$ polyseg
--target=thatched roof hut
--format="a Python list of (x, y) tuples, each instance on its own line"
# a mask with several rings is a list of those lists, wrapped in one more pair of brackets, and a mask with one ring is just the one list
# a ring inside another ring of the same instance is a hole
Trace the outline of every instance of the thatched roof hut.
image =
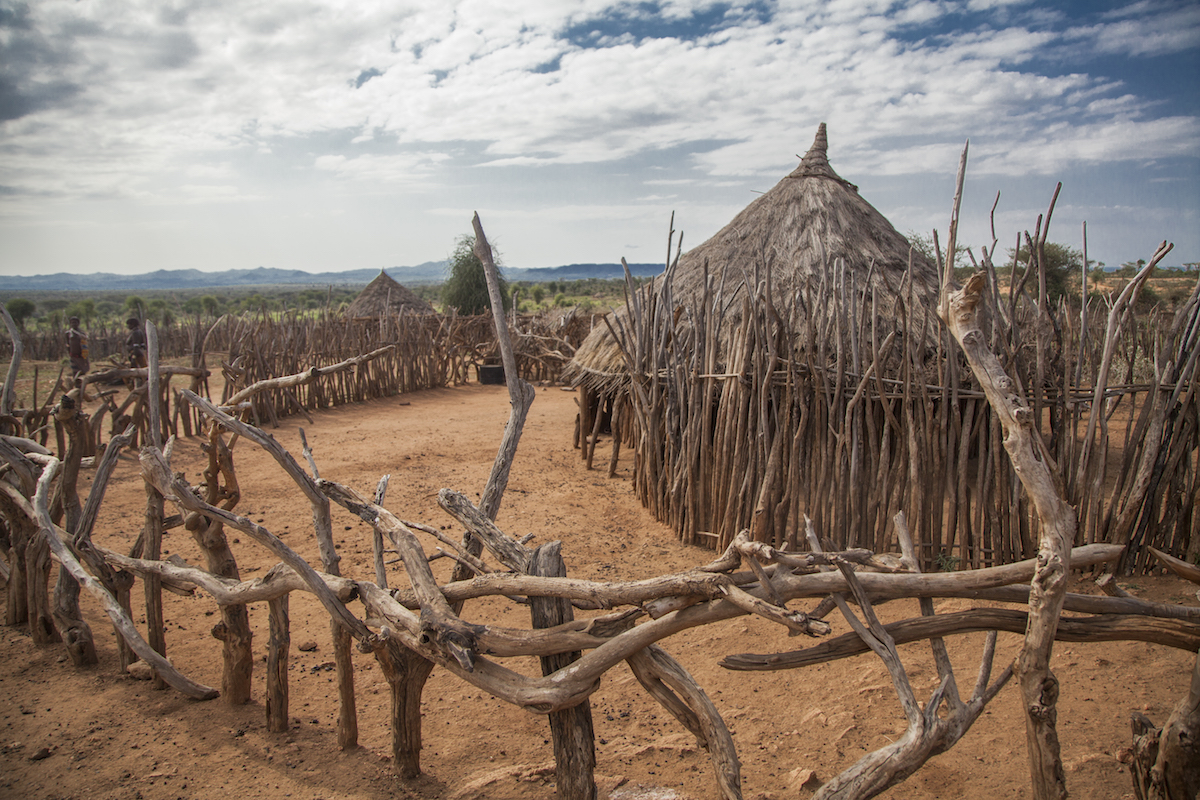
[[(906, 289), (911, 255), (912, 306), (933, 310), (938, 288), (937, 270), (857, 191), (857, 187), (840, 177), (828, 163), (826, 125), (821, 122), (813, 144), (796, 169), (754, 201), (713, 237), (680, 257), (670, 276), (672, 301), (677, 308), (690, 309), (704, 296), (707, 281), (721, 290), (726, 311), (721, 346), (723, 351), (729, 334), (737, 328), (749, 280), (752, 295), (758, 282), (769, 280), (773, 299), (782, 309), (791, 306), (789, 316), (794, 330), (802, 329), (812, 319), (819, 329), (838, 309), (837, 299), (864, 297), (862, 313), (870, 309), (871, 288), (875, 290), (875, 307), (879, 325), (886, 332), (896, 327), (896, 293)], [(565, 370), (564, 378), (572, 382), (590, 384), (603, 391), (612, 389), (624, 369), (623, 356), (607, 325), (597, 326)], [(911, 322), (913, 326), (936, 331), (936, 321), (931, 316)], [(624, 320), (629, 312), (624, 308), (617, 313)]]
[(381, 270), (380, 274), (364, 288), (347, 309), (346, 317), (364, 319), (377, 318), (402, 312), (413, 314), (433, 314), (434, 310), (431, 306)]

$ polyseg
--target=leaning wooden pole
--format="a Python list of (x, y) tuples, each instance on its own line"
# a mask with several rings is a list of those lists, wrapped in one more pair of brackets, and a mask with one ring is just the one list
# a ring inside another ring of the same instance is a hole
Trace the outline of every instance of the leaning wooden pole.
[[(494, 521), (497, 515), (526, 417), (536, 395), (532, 386), (520, 379), (503, 309), (498, 270), (479, 217), (476, 213), (472, 221), (475, 237), (474, 251), (484, 266), (492, 309), (512, 410), (489, 480), (481, 499), (480, 509), (488, 519)], [(559, 800), (592, 800), (596, 797), (594, 735), (589, 701), (585, 699), (580, 704), (552, 713), (550, 723), (556, 762), (556, 787)], [(545, 599), (531, 599), (535, 627), (549, 627), (573, 620), (570, 602)], [(566, 577), (566, 569), (558, 549), (551, 543), (538, 549), (531, 566), (533, 574)], [(543, 675), (549, 675), (579, 659), (581, 653), (571, 652), (542, 659)], [(590, 453), (589, 444), (584, 440), (584, 451)], [(594, 430), (590, 448), (596, 446)]]
[[(594, 776), (595, 763), (594, 732), (590, 704), (587, 700), (576, 705), (550, 714), (549, 721), (556, 760), (556, 794), (559, 800), (595, 800), (597, 792)], [(532, 624), (534, 628), (549, 628), (574, 621), (574, 615), (570, 600), (545, 597), (530, 597)], [(561, 554), (561, 542), (554, 541), (540, 546), (534, 551), (530, 560), (530, 575), (546, 577), (567, 577), (566, 566)], [(551, 675), (579, 659), (581, 652), (575, 651), (540, 657), (542, 675)]]
[[(309, 476), (288, 452), (273, 438), (262, 431), (227, 414), (189, 390), (184, 390), (181, 396), (218, 424), (242, 437), (253, 441), (270, 454), (310, 501), (315, 535), (323, 569), (328, 575), (340, 575), (339, 558), (333, 541), (329, 501), (317, 486), (318, 476)], [(353, 618), (331, 613), (331, 626), (339, 699), (339, 716), (337, 730), (339, 747), (345, 751), (358, 746), (358, 731), (351, 652), (353, 636), (346, 623)]]
[(480, 508), (489, 519), (495, 520), (506, 488), (513, 458), (519, 442), (528, 411), (536, 395), (532, 386), (520, 379), (503, 309), (503, 302), (499, 282), (499, 273), (492, 256), (491, 250), (477, 213), (471, 221), (476, 235), (474, 251), (484, 266), (498, 341), (500, 347), (512, 409), (501, 444), (480, 503)]
[[(145, 444), (162, 449), (159, 397), (160, 367), (156, 327), (150, 322), (146, 322), (148, 362), (148, 380), (146, 402), (148, 413), (148, 422)], [(145, 485), (146, 501), (143, 531), (144, 550), (142, 556), (148, 560), (161, 560), (161, 544), (163, 531), (164, 497), (148, 481)], [(161, 583), (157, 576), (146, 576), (144, 580), (147, 638), (151, 647), (156, 653), (166, 656), (165, 628), (163, 612)], [(156, 670), (153, 684), (156, 689), (165, 688), (167, 684), (163, 676)]]
[[(948, 258), (937, 312), (960, 345), (977, 380), (1000, 421), (1004, 431), (1004, 444), (1015, 470), (1033, 503), (1040, 522), (1039, 563), (1032, 582), (1029, 603), (1030, 613), (1025, 642), (1018, 659), (1017, 671), (1025, 703), (1026, 727), (1033, 795), (1036, 800), (1056, 800), (1067, 796), (1056, 725), (1058, 683), (1049, 666), (1060, 613), (1065, 598), (1070, 562), (1070, 549), (1076, 530), (1076, 514), (1062, 497), (1046, 464), (1048, 454), (1038, 450), (1032, 427), (1033, 415), (988, 344), (977, 317), (986, 282), (986, 272), (976, 272), (962, 289), (952, 290), (951, 262)], [(961, 158), (949, 240), (949, 253), (953, 253), (967, 154), (965, 146)]]
[(944, 290), (938, 312), (960, 344), (1004, 430), (1004, 447), (1039, 516), (1040, 526), (1038, 569), (1034, 574), (1030, 599), (1030, 619), (1018, 663), (1018, 672), (1025, 701), (1025, 725), (1034, 797), (1040, 800), (1067, 798), (1067, 789), (1056, 728), (1058, 681), (1050, 670), (1050, 657), (1064, 597), (1070, 563), (1070, 547), (1075, 535), (1075, 511), (1061, 498), (1043, 458), (1039, 458), (1034, 450), (1031, 412), (996, 358), (986, 346), (976, 313), (985, 283), (983, 272), (976, 272), (964, 288), (954, 291)]
[(150, 646), (139, 634), (132, 621), (116, 600), (108, 593), (99, 580), (88, 574), (65, 544), (58, 528), (52, 522), (48, 508), (49, 487), (59, 468), (59, 460), (53, 459), (46, 466), (38, 484), (32, 507), (35, 511), (38, 524), (55, 557), (81, 585), (98, 599), (119, 633), (136, 653), (151, 665), (167, 684), (189, 697), (200, 700), (210, 700), (220, 695), (216, 690), (191, 680), (179, 673), (169, 661)]
[[(79, 604), (80, 586), (66, 566), (61, 564), (54, 593), (53, 617), (71, 660), (76, 667), (90, 666), (98, 663), (93, 632), (83, 617)], [(67, 530), (74, 534), (79, 531), (82, 509), (77, 490), (81, 456), (88, 429), (87, 421), (76, 403), (68, 403), (69, 397), (64, 397), (56, 417), (56, 424), (61, 426), (67, 438), (68, 446), (62, 461), (58, 492), (61, 499)]]

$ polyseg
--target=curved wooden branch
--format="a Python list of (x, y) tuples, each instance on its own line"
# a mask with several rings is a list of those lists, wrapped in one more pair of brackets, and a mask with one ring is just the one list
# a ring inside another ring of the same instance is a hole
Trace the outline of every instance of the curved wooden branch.
[(245, 518), (200, 500), (182, 478), (172, 476), (162, 454), (154, 447), (145, 447), (141, 453), (142, 476), (165, 497), (172, 500), (183, 510), (218, 519), (227, 525), (245, 533), (266, 547), (302, 577), (309, 589), (321, 602), (331, 616), (349, 629), (355, 637), (368, 643), (373, 641), (375, 635), (343, 605), (307, 562), (266, 529)]
[(47, 456), (51, 455), (51, 451), (34, 440), (24, 437), (2, 434), (0, 434), (0, 439), (7, 442), (15, 447), (23, 453), (36, 453)]
[(51, 520), (47, 505), (49, 486), (58, 469), (56, 462), (43, 471), (34, 500), (34, 505), (41, 527), (55, 557), (81, 585), (99, 600), (118, 631), (131, 648), (144, 660), (151, 665), (166, 683), (187, 696), (203, 700), (213, 699), (219, 695), (217, 690), (195, 682), (182, 675), (162, 656), (153, 650), (138, 632), (132, 621), (108, 591), (94, 578), (86, 572), (62, 542)]
[(303, 372), (292, 375), (262, 380), (248, 386), (234, 394), (225, 404), (226, 408), (235, 406), (256, 394), (274, 389), (290, 388), (308, 384), (323, 376), (346, 370), (379, 357), (395, 349), (395, 345), (387, 345), (373, 351), (324, 367), (313, 367)]
[(988, 703), (1008, 681), (1012, 673), (1011, 667), (1005, 670), (995, 682), (988, 686), (995, 638), (990, 635), (981, 666), (975, 692), (967, 703), (951, 702), (945, 716), (939, 718), (939, 709), (953, 683), (953, 672), (946, 672), (923, 710), (919, 706), (896, 649), (896, 642), (874, 614), (870, 599), (849, 564), (838, 564), (860, 608), (866, 623), (858, 621), (838, 594), (833, 597), (863, 643), (875, 651), (888, 668), (909, 724), (905, 732), (897, 741), (866, 755), (820, 788), (814, 796), (814, 800), (856, 800), (873, 797), (907, 778), (931, 757), (952, 747), (969, 729)]
[[(1018, 671), (1026, 706), (1026, 730), (1034, 797), (1038, 800), (1057, 800), (1067, 796), (1056, 726), (1057, 682), (1049, 667), (1057, 623), (1061, 613), (1070, 566), (1070, 547), (1076, 531), (1076, 512), (1065, 502), (1035, 444), (1032, 413), (987, 343), (976, 314), (986, 282), (985, 272), (976, 272), (964, 288), (953, 292), (949, 280), (944, 283), (938, 307), (939, 315), (961, 347), (974, 374), (1004, 430), (1004, 445), (1016, 472), (1035, 507), (1040, 521), (1039, 565), (1031, 586), (1029, 623)], [(956, 210), (960, 201), (966, 152), (964, 148), (955, 203)]]
[[(340, 574), (340, 559), (333, 541), (329, 501), (317, 486), (315, 477), (308, 475), (287, 450), (270, 435), (227, 414), (189, 390), (183, 390), (182, 396), (223, 427), (253, 441), (269, 453), (289, 476), (310, 502), (314, 529), (322, 566), (325, 572), (334, 575)], [(340, 706), (338, 726), (339, 745), (345, 750), (357, 746), (357, 720), (353, 682), (353, 669), (350, 653), (350, 637), (354, 630), (339, 627), (345, 620), (342, 614), (330, 613)], [(305, 441), (306, 454), (310, 459), (312, 454)], [(370, 355), (378, 355), (385, 348)]]
[[(1191, 651), (1200, 647), (1200, 624), (1155, 618), (1107, 614), (1094, 617), (1061, 617), (1056, 639), (1060, 641), (1081, 642), (1112, 641), (1143, 641)], [(926, 639), (989, 630), (1024, 633), (1029, 615), (1026, 611), (1010, 609), (979, 608), (929, 617), (917, 617), (889, 623), (884, 626), (898, 645)], [(843, 634), (802, 650), (770, 654), (738, 654), (724, 657), (718, 664), (728, 669), (741, 671), (794, 669), (854, 656), (869, 651), (856, 634)]]
[[(149, 367), (133, 368), (123, 367), (101, 371), (88, 373), (83, 379), (85, 384), (97, 383), (106, 385), (112, 382), (128, 379), (136, 379), (147, 380), (149, 376)], [(204, 378), (210, 376), (210, 371), (204, 368), (169, 365), (161, 365), (159, 369), (160, 374), (166, 376), (183, 375)]]
[(0, 458), (11, 467), (25, 495), (31, 496), (36, 489), (38, 470), (34, 466), (34, 461), (27, 457), (26, 453), (6, 438), (0, 438)]
[(467, 528), (503, 565), (517, 573), (523, 574), (529, 571), (530, 551), (495, 525), (491, 517), (481, 509), (474, 506), (463, 494), (447, 489), (441, 489), (438, 495), (438, 501), (443, 509)]
[[(596, 603), (608, 607), (624, 604), (647, 604), (659, 598), (689, 595), (700, 600), (723, 597), (722, 586), (728, 583), (746, 588), (758, 580), (752, 573), (716, 574), (693, 570), (638, 581), (606, 582), (567, 578), (546, 578), (515, 574), (493, 573), (443, 585), (441, 590), (451, 602), (499, 594), (549, 596)], [(925, 596), (934, 597), (983, 596), (1011, 584), (1029, 581), (1036, 568), (1036, 559), (1006, 565), (948, 573), (915, 574), (859, 573), (859, 579), (876, 600)], [(821, 597), (848, 589), (840, 573), (827, 573), (777, 576), (772, 579), (785, 599)], [(1078, 568), (1105, 563), (1118, 557), (1123, 549), (1120, 545), (1093, 544), (1072, 549), (1072, 561)], [(1110, 602), (1115, 599), (1095, 597), (1096, 602)], [(1003, 602), (1023, 602), (1005, 598)], [(1122, 613), (1139, 613), (1130, 609)]]
[[(291, 567), (278, 562), (263, 575), (246, 581), (224, 578), (189, 564), (176, 556), (171, 556), (168, 560), (154, 561), (129, 557), (113, 551), (97, 547), (97, 551), (111, 564), (139, 575), (156, 574), (162, 578), (166, 589), (169, 584), (181, 590), (189, 591), (193, 588), (198, 588), (209, 594), (218, 605), (232, 605), (271, 601), (293, 591), (310, 591), (309, 586)], [(341, 602), (349, 602), (357, 597), (357, 584), (353, 580), (316, 571), (317, 576)]]
[(77, 543), (84, 540), (90, 541), (92, 532), (100, 506), (107, 488), (107, 484), (116, 465), (118, 456), (131, 442), (135, 427), (130, 425), (120, 434), (111, 438), (97, 467), (87, 499), (83, 505), (78, 526), (74, 534)]
[[(735, 585), (730, 584), (722, 587), (727, 599), (743, 611), (782, 625), (788, 629), (788, 636), (804, 635), (819, 636), (828, 634), (832, 628), (824, 620), (811, 618), (803, 612), (784, 608), (752, 595)], [(769, 581), (764, 585), (770, 585)]]
[(396, 547), (400, 555), (421, 610), (421, 640), (448, 652), (468, 673), (472, 670), (476, 652), (479, 627), (466, 623), (457, 616), (438, 587), (416, 534), (386, 509), (361, 496), (351, 488), (328, 481), (320, 481), (320, 487), (329, 497), (388, 536)]
[[(1093, 614), (1120, 614), (1177, 619), (1200, 623), (1200, 606), (1192, 606), (1150, 602), (1134, 597), (1114, 597), (1068, 593), (1064, 599), (1064, 611)], [(976, 592), (947, 594), (943, 597), (962, 597), (999, 602), (1027, 604), (1030, 592), (1030, 586), (1013, 585)], [(1078, 547), (1072, 553), (1080, 552)]]
[[(476, 626), (477, 652), (484, 655), (503, 657), (520, 656), (544, 656), (598, 647), (632, 628), (642, 612), (637, 609), (627, 609), (585, 620), (577, 620), (548, 628), (528, 630), (486, 625)], [(420, 639), (421, 625), (419, 616), (396, 601), (389, 592), (384, 591), (372, 583), (361, 581), (356, 584), (359, 597), (367, 608), (369, 624), (394, 630), (404, 629), (411, 636)]]
[(697, 738), (698, 744), (709, 752), (721, 794), (726, 800), (740, 800), (742, 796), (739, 758), (731, 735), (716, 707), (691, 675), (659, 645), (652, 645), (631, 655), (627, 661), (639, 683)]
[(1153, 547), (1148, 547), (1150, 551), (1161, 564), (1177, 576), (1196, 584), (1200, 584), (1200, 567), (1194, 565), (1163, 552)]

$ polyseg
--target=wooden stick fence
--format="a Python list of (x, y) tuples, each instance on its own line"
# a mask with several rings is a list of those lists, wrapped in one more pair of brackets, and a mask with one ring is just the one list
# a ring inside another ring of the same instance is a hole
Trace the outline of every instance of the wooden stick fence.
[[(630, 281), (626, 312), (605, 319), (620, 346), (621, 362), (606, 373), (574, 371), (581, 395), (576, 441), (590, 468), (601, 430), (612, 430), (611, 476), (621, 455), (632, 459), (632, 484), (640, 501), (687, 543), (722, 549), (745, 527), (759, 540), (779, 547), (797, 540), (806, 513), (836, 548), (892, 549), (896, 543), (888, 521), (901, 509), (908, 515), (923, 569), (983, 567), (1033, 556), (1040, 525), (1002, 448), (1004, 432), (953, 342), (911, 290), (911, 277), (894, 290), (897, 319), (881, 319), (878, 289), (862, 287), (839, 261), (793, 296), (776, 297), (768, 281), (749, 276), (737, 297), (742, 324), (727, 325), (728, 290), (706, 279), (704, 295), (692, 304), (674, 301), (672, 268), (641, 292)], [(1200, 283), (1174, 313), (1139, 308), (1136, 297), (1161, 253), (1116, 297), (1092, 298), (1082, 311), (1064, 301), (1054, 308), (1035, 300), (1024, 286), (1044, 276), (1048, 213), (1033, 242), (1031, 262), (1017, 266), (1006, 299), (999, 290), (989, 248), (980, 265), (990, 277), (984, 332), (1033, 417), (1041, 452), (1081, 518), (1075, 543), (1130, 543), (1120, 569), (1139, 572), (1154, 568), (1148, 545), (1194, 563), (1200, 556), (1200, 400), (1197, 396), (1197, 354), (1200, 350)], [(832, 309), (825, 318), (801, 311)]]
[[(9, 467), (0, 478), (0, 509), (9, 545), (8, 624), (27, 624), (45, 643), (62, 634), (76, 663), (88, 662), (91, 633), (78, 607), (80, 585), (100, 600), (126, 645), (151, 664), (159, 678), (190, 697), (210, 700), (218, 691), (188, 680), (165, 659), (165, 641), (144, 639), (129, 617), (127, 574), (143, 576), (151, 634), (163, 626), (150, 612), (163, 586), (180, 592), (203, 586), (221, 607), (224, 632), (222, 695), (236, 703), (250, 678), (238, 632), (247, 602), (268, 602), (271, 622), (267, 714), (271, 731), (287, 726), (288, 593), (300, 590), (314, 594), (331, 617), (331, 636), (377, 655), (392, 687), (394, 754), (402, 776), (419, 770), (421, 677), (410, 672), (417, 660), (441, 667), (498, 698), (552, 718), (561, 798), (594, 798), (592, 732), (585, 704), (606, 671), (626, 659), (639, 681), (709, 752), (722, 798), (741, 798), (740, 766), (732, 738), (713, 702), (658, 642), (681, 630), (753, 613), (780, 624), (793, 633), (826, 634), (825, 600), (810, 615), (785, 606), (797, 598), (831, 597), (862, 641), (886, 663), (910, 726), (904, 737), (857, 762), (817, 791), (821, 799), (871, 797), (916, 771), (932, 753), (953, 747), (1009, 678), (1009, 669), (992, 679), (994, 635), (984, 649), (974, 693), (962, 701), (939, 639), (958, 631), (1009, 627), (1013, 620), (983, 609), (929, 626), (932, 604), (923, 604), (923, 616), (885, 629), (871, 605), (898, 597), (971, 596), (1006, 600), (1046, 564), (1032, 560), (953, 574), (922, 574), (901, 515), (895, 529), (904, 556), (898, 564), (862, 549), (826, 553), (810, 517), (802, 516), (810, 551), (765, 544), (763, 526), (780, 524), (770, 491), (762, 488), (749, 525), (732, 538), (719, 559), (696, 569), (643, 581), (607, 583), (567, 578), (555, 542), (532, 552), (493, 524), (533, 389), (515, 375), (514, 356), (503, 329), (499, 338), (514, 410), (479, 509), (457, 491), (441, 490), (439, 502), (467, 531), (458, 556), (478, 577), (437, 585), (415, 532), (433, 528), (403, 521), (383, 507), (383, 482), (373, 502), (332, 481), (307, 472), (272, 438), (187, 391), (182, 396), (210, 419), (210, 466), (201, 491), (172, 470), (155, 403), (150, 406), (149, 443), (140, 454), (147, 499), (143, 539), (128, 557), (91, 546), (88, 521), (109, 473), (100, 468), (85, 507), (74, 512), (79, 439), (89, 435), (84, 426), (70, 425), (75, 407), (69, 394), (54, 410), (70, 443), (61, 461), (25, 439), (5, 439), (0, 456)], [(319, 573), (268, 528), (232, 513), (240, 494), (223, 430), (265, 447), (311, 503), (323, 570)], [(1063, 609), (1099, 612), (1097, 618), (1075, 620), (1069, 635), (1139, 639), (1191, 650), (1200, 648), (1200, 609), (1160, 606), (1132, 599), (1063, 595), (1057, 599)], [(392, 543), (404, 563), (408, 586), (389, 592), (381, 548), (376, 548), (375, 582), (341, 576), (328, 522), (331, 499), (366, 520)], [(733, 442), (751, 432), (766, 441), (743, 447), (737, 465), (780, 463), (786, 440), (769, 427), (773, 383), (764, 380), (740, 406), (745, 410), (725, 434)], [(464, 620), (462, 602), (482, 596), (526, 597), (533, 607), (535, 625), (529, 631)], [(931, 637), (941, 682), (922, 710), (903, 668), (896, 641)], [(160, 560), (156, 540), (165, 524), (163, 501), (171, 502), (205, 554), (207, 569)], [(224, 527), (238, 530), (277, 556), (282, 563), (260, 578), (242, 582), (224, 540)], [(1124, 548), (1110, 544), (1091, 544), (1063, 554), (1064, 564), (1087, 566), (1114, 561)], [(353, 682), (342, 679), (339, 745), (354, 742)], [(866, 371), (842, 412), (842, 431), (850, 431), (863, 397), (872, 371)], [(542, 675), (532, 677), (504, 668), (500, 658), (542, 656)], [(149, 394), (157, 397), (160, 372), (154, 327), (149, 327)], [(788, 668), (787, 658), (742, 655), (727, 666)], [(586, 620), (571, 620), (568, 601), (594, 610), (630, 606)], [(777, 316), (742, 336), (743, 344), (778, 334)], [(52, 610), (47, 591), (51, 552), (62, 566)], [(647, 396), (674, 391), (680, 378), (669, 373)], [(821, 374), (791, 369), (785, 389)], [(255, 388), (265, 392), (301, 384), (275, 379)], [(1194, 737), (1194, 725), (1170, 722), (1166, 729)], [(744, 347), (739, 369), (754, 361), (754, 348)], [(843, 658), (846, 649), (827, 648), (819, 658)], [(481, 561), (484, 548), (506, 572)], [(1037, 636), (1058, 636), (1052, 620)], [(1188, 775), (1196, 769), (1177, 759), (1172, 764)], [(654, 407), (640, 404), (633, 411), (654, 416)], [(363, 603), (361, 619), (349, 603)], [(826, 381), (820, 392), (840, 391)], [(477, 241), (486, 241), (476, 219)], [(1019, 424), (1035, 429), (1023, 413)]]
[[(829, 630), (819, 618), (782, 606), (790, 600), (852, 591), (867, 618), (865, 624), (896, 676), (902, 695), (912, 696), (892, 643), (991, 627), (1009, 629), (1025, 623), (986, 611), (951, 616), (931, 630), (917, 619), (894, 624), (884, 633), (869, 605), (896, 597), (969, 595), (1012, 602), (1000, 587), (1029, 581), (1035, 561), (947, 575), (908, 574), (862, 550), (828, 554), (785, 551), (753, 542), (746, 530), (715, 562), (683, 573), (634, 582), (605, 583), (544, 575), (533, 554), (495, 526), (460, 493), (442, 491), (442, 507), (484, 545), (499, 565), (530, 564), (512, 573), (484, 564), (480, 576), (436, 586), (413, 534), (431, 527), (409, 523), (328, 479), (314, 482), (270, 437), (255, 435), (253, 440), (270, 449), (300, 487), (310, 485), (381, 529), (404, 556), (408, 585), (390, 593), (374, 581), (314, 570), (268, 529), (232, 512), (237, 493), (231, 460), (219, 465), (220, 481), (206, 476), (203, 496), (174, 473), (160, 448), (146, 447), (141, 460), (149, 498), (160, 497), (178, 506), (207, 560), (207, 568), (93, 548), (100, 564), (83, 557), (82, 538), (51, 520), (49, 499), (55, 477), (63, 474), (58, 460), (46, 456), (34, 498), (26, 500), (6, 481), (0, 481), (1, 495), (28, 510), (6, 510), (6, 523), (31, 513), (38, 523), (34, 533), (79, 582), (103, 603), (123, 640), (175, 689), (200, 700), (221, 696), (236, 703), (252, 677), (228, 627), (223, 634), (221, 691), (188, 680), (163, 658), (165, 648), (143, 638), (129, 618), (128, 608), (100, 575), (140, 575), (150, 585), (186, 592), (202, 587), (218, 605), (225, 625), (255, 601), (269, 604), (271, 625), (266, 689), (268, 726), (278, 731), (288, 718), (287, 653), (290, 639), (286, 611), (289, 592), (315, 593), (330, 614), (336, 636), (343, 626), (361, 649), (383, 653), (381, 664), (409, 651), (498, 697), (541, 714), (576, 710), (597, 687), (599, 675), (626, 658), (645, 688), (694, 733), (712, 758), (722, 798), (741, 798), (739, 759), (724, 722), (701, 688), (656, 642), (680, 630), (752, 613), (813, 636)], [(885, 788), (904, 778), (933, 752), (951, 747), (1008, 679), (1008, 671), (990, 681), (991, 657), (985, 651), (979, 689), (960, 708), (949, 700), (952, 716), (921, 731), (911, 747), (889, 747), (860, 761), (826, 785), (821, 797), (868, 797), (854, 786)], [(1077, 620), (1061, 634), (1067, 639), (1137, 639), (1187, 649), (1200, 648), (1200, 616), (1193, 607), (1164, 608), (1132, 599), (1066, 595), (1064, 608), (1100, 614)], [(585, 607), (630, 607), (587, 619), (517, 630), (464, 620), (454, 608), (470, 598), (506, 596), (567, 599)], [(220, 529), (230, 526), (275, 553), (282, 562), (260, 578), (240, 581)], [(53, 614), (43, 613), (50, 599), (29, 591), (28, 623), (52, 617), (49, 630), (74, 631), (68, 644), (80, 642), (85, 624), (75, 601), (55, 601)], [(403, 757), (419, 771), (420, 715), (394, 715), (397, 767)], [(726, 666), (737, 669), (785, 668), (853, 654), (856, 649), (824, 650), (813, 659), (732, 655)], [(578, 759), (560, 765), (559, 793), (566, 798), (595, 796), (589, 772)], [(540, 678), (525, 678), (498, 665), (498, 658), (570, 654)], [(1073, 551), (1072, 563), (1086, 566), (1112, 560), (1121, 549), (1111, 545), (1093, 545)], [(25, 561), (25, 586), (45, 586), (50, 563)], [(392, 691), (412, 704), (412, 681), (402, 670), (388, 678)], [(204, 410), (223, 426), (247, 436), (253, 430), (209, 405)], [(361, 617), (350, 609), (353, 602), (362, 602)], [(15, 465), (28, 455), (5, 456)], [(837, 564), (841, 571), (823, 572), (822, 567)], [(92, 491), (104, 491), (99, 474)], [(393, 698), (393, 711), (407, 704)], [(648, 611), (653, 619), (636, 625)], [(53, 627), (71, 619), (71, 628)], [(370, 629), (360, 619), (376, 620)]]
[[(469, 317), (407, 314), (371, 320), (324, 314), (247, 314), (205, 322), (198, 318), (188, 324), (157, 328), (161, 357), (189, 362), (184, 365), (162, 362), (157, 410), (163, 436), (190, 436), (202, 432), (203, 416), (181, 397), (185, 390), (208, 397), (208, 377), (218, 367), (226, 378), (221, 403), (226, 404), (247, 387), (307, 370), (312, 378), (287, 385), (276, 383), (254, 394), (242, 411), (259, 424), (276, 424), (280, 418), (339, 405), (469, 381), (472, 367), (498, 360), (497, 338), (489, 316)], [(101, 452), (104, 440), (134, 425), (133, 447), (146, 439), (150, 416), (147, 370), (93, 361), (97, 368), (84, 378), (86, 396), (100, 399), (101, 408), (91, 415), (89, 434), (80, 444), (84, 458)], [(592, 316), (570, 310), (510, 318), (517, 375), (529, 381), (554, 381), (592, 325)], [(33, 393), (22, 408), (11, 397), (0, 415), (0, 433), (35, 438), (44, 446), (56, 429), (50, 413), (63, 379), (61, 371), (48, 392), (35, 368)], [(30, 351), (31, 334), (22, 335), (14, 324), (9, 339), (22, 345), (13, 364)], [(134, 387), (119, 403), (112, 385), (125, 383)], [(219, 364), (209, 365), (214, 353), (221, 353)]]

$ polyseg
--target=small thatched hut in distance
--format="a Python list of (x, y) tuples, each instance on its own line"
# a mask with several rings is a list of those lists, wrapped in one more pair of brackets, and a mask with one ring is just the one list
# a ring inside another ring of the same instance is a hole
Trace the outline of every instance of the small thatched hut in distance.
[(563, 373), (581, 392), (580, 443), (590, 463), (595, 436), (610, 420), (614, 436), (611, 475), (623, 442), (633, 450), (633, 485), (642, 502), (687, 542), (723, 547), (737, 531), (750, 526), (756, 539), (777, 545), (803, 537), (803, 514), (811, 514), (838, 546), (875, 546), (891, 510), (902, 506), (899, 489), (881, 477), (900, 468), (894, 430), (885, 444), (868, 449), (862, 443), (901, 412), (878, 401), (900, 375), (925, 375), (924, 354), (938, 351), (939, 325), (934, 312), (939, 282), (937, 270), (828, 164), (826, 126), (820, 125), (812, 146), (797, 168), (748, 206), (717, 234), (685, 254), (589, 335)]
[(346, 316), (353, 319), (372, 319), (404, 313), (415, 314), (434, 314), (433, 308), (391, 277), (382, 269), (380, 274), (364, 288), (347, 309)]

